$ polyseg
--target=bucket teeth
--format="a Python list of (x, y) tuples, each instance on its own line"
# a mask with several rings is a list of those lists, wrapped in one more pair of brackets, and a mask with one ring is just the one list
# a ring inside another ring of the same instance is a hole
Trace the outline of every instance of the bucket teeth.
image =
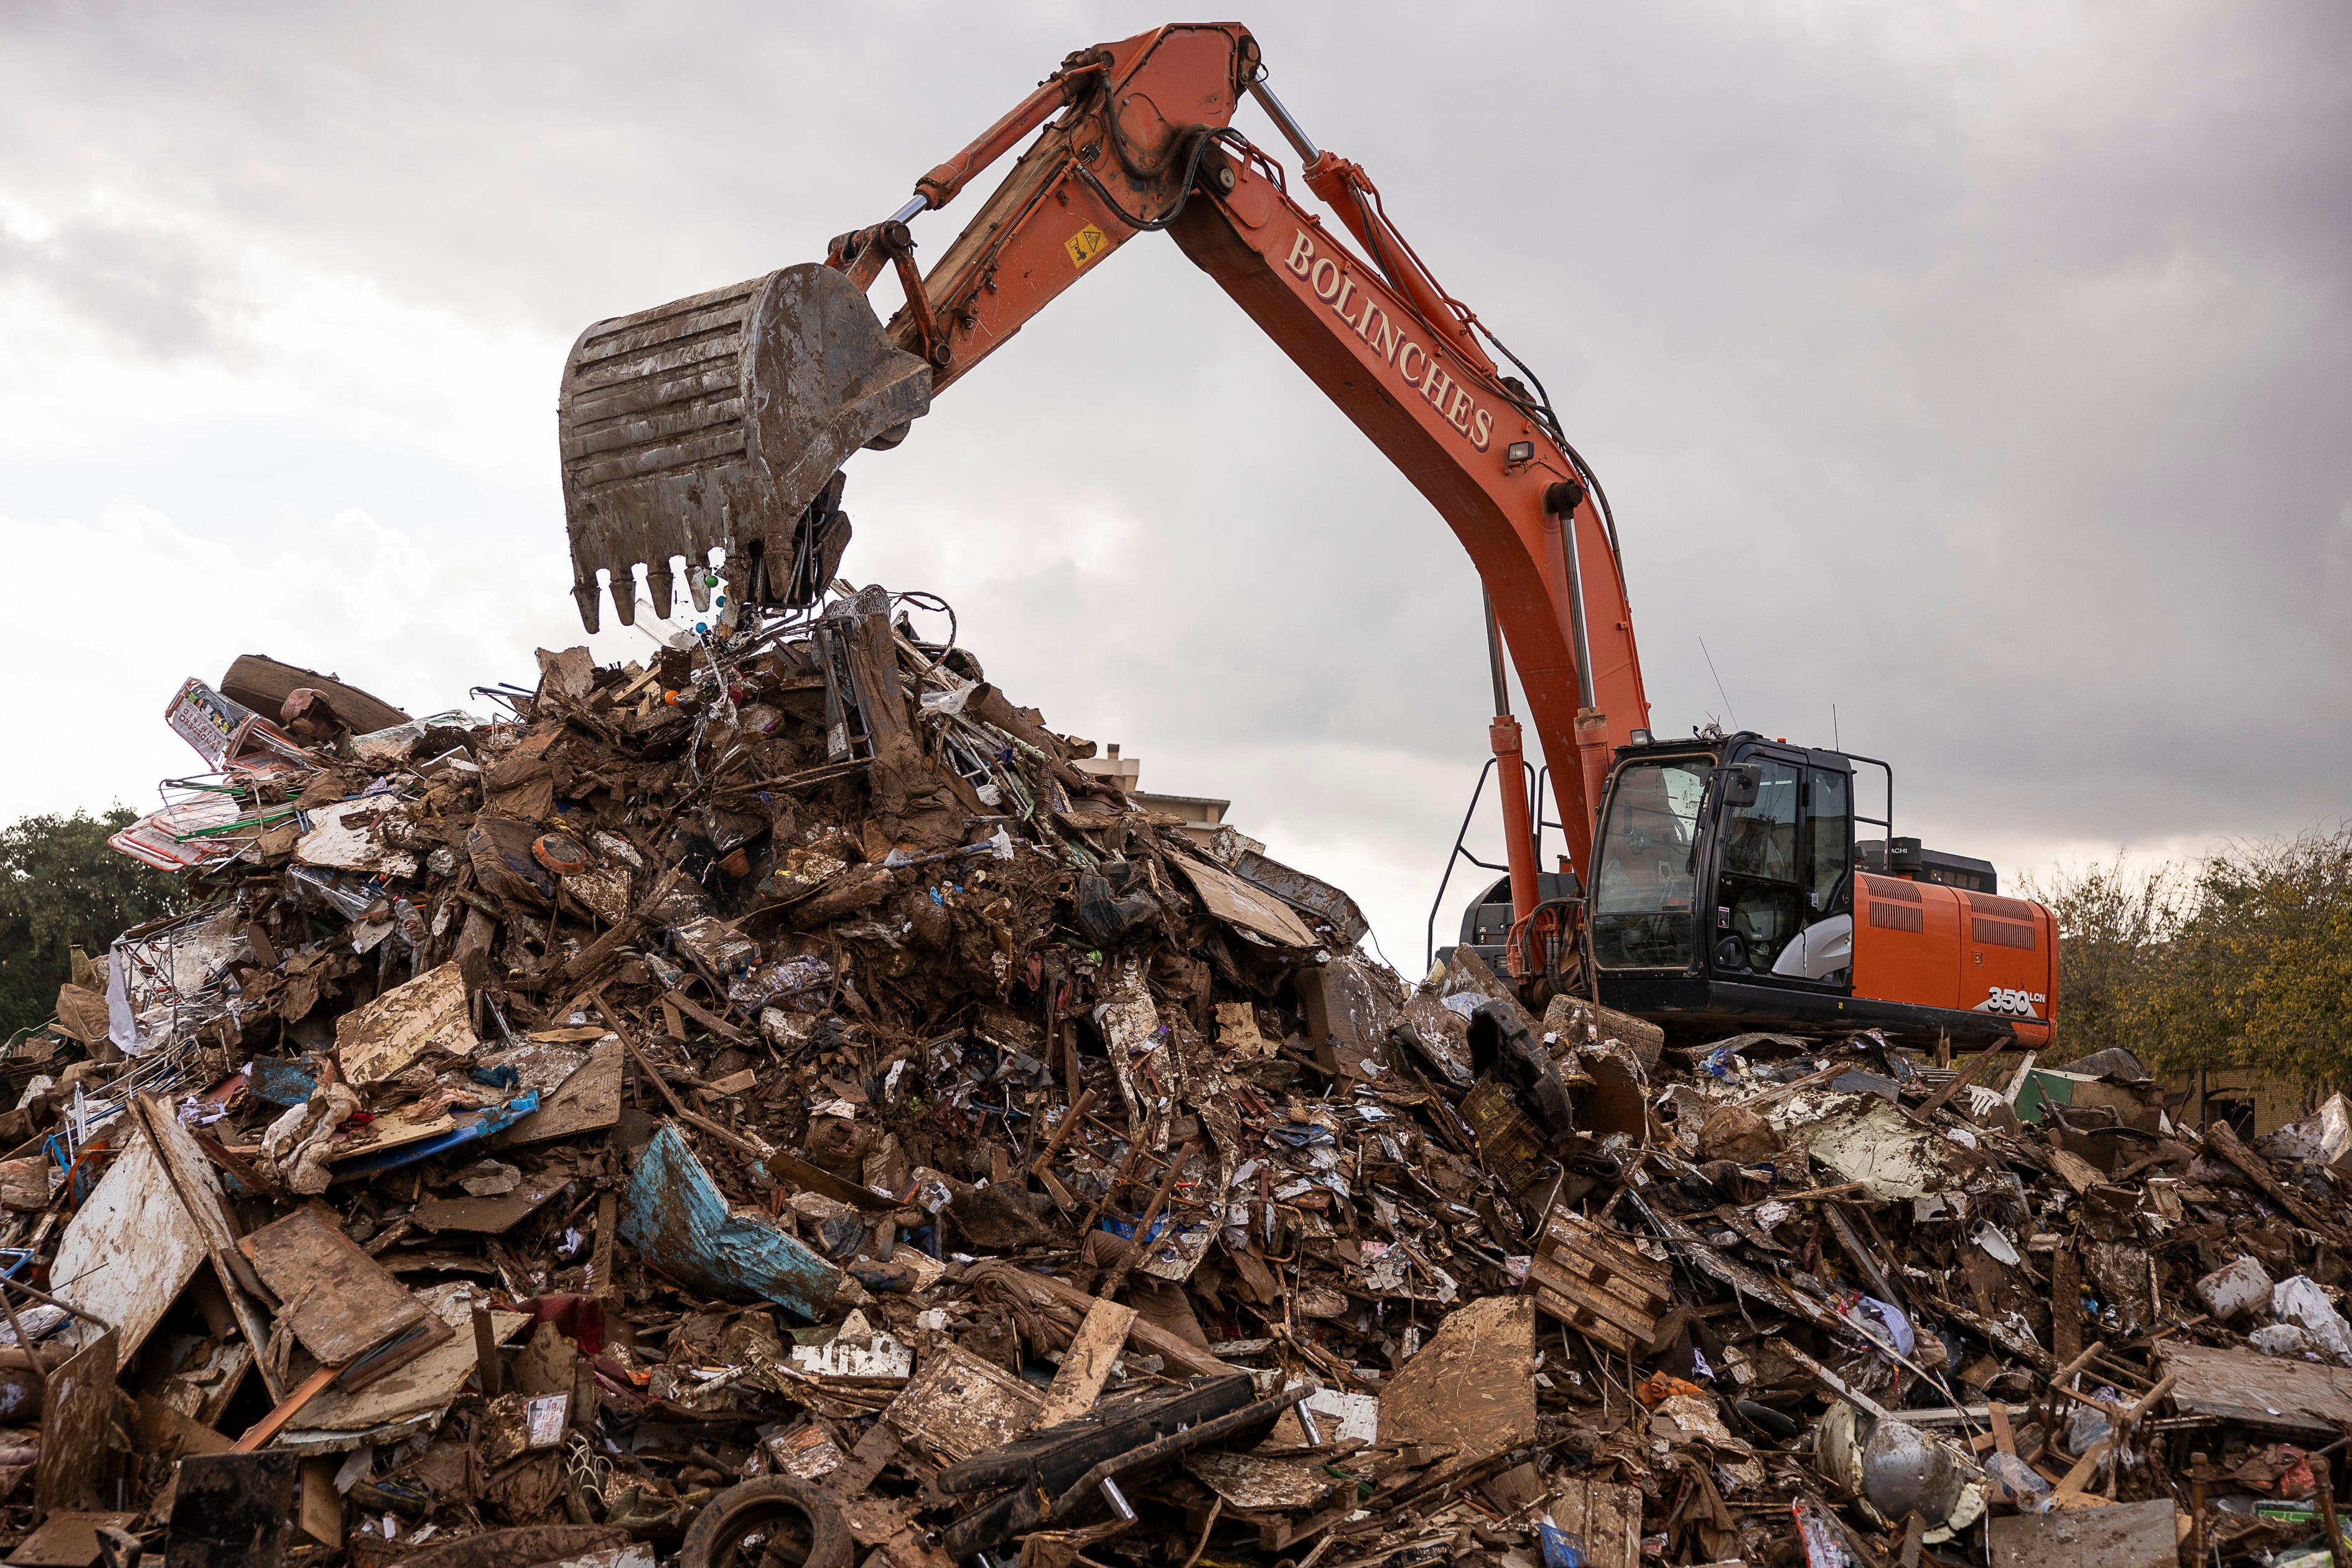
[(600, 617), (598, 602), (599, 585), (593, 577), (584, 583), (575, 584), (572, 593), (584, 627), (591, 635), (598, 631)]
[(635, 624), (635, 567), (645, 563), (657, 612), (670, 614), (674, 562), (683, 557), (696, 609), (709, 608), (709, 560), (716, 549), (734, 561), (758, 541), (771, 563), (793, 561), (793, 527), (854, 451), (889, 435), (929, 410), (932, 371), (922, 358), (894, 346), (861, 290), (845, 273), (806, 263), (588, 328), (575, 343), (566, 365), (558, 410), (567, 521), (583, 624), (594, 630), (593, 584), (600, 570), (612, 574), (611, 592), (623, 625)]
[(657, 619), (667, 620), (672, 616), (675, 604), (675, 583), (670, 563), (665, 559), (649, 563), (646, 583), (653, 613)]

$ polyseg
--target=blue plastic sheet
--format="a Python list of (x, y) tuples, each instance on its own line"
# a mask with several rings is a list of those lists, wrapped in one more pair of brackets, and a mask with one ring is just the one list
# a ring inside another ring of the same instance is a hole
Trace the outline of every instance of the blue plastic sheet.
[(735, 1212), (675, 1126), (666, 1124), (656, 1133), (638, 1160), (626, 1190), (620, 1233), (653, 1268), (705, 1294), (737, 1303), (772, 1302), (812, 1322), (817, 1321), (845, 1280), (842, 1271), (755, 1212)]

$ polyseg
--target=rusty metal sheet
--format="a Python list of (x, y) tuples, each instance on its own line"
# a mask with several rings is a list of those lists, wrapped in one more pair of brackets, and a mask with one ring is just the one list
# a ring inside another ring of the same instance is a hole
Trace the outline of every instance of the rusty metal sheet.
[[(675, 560), (685, 557), (688, 587), (699, 610), (710, 603), (698, 565), (723, 549), (731, 563), (758, 551), (781, 574), (792, 558), (794, 528), (849, 456), (863, 446), (886, 441), (929, 407), (930, 366), (890, 343), (865, 295), (847, 276), (820, 264), (804, 264), (588, 327), (567, 357), (558, 406), (563, 486), (579, 609), (587, 630), (598, 629), (598, 571), (610, 571), (613, 605), (624, 626), (635, 616), (635, 565), (645, 563), (656, 613), (669, 614)], [(751, 596), (748, 570), (729, 572), (738, 596)]]
[(1234, 863), (1234, 869), (1245, 879), (1274, 893), (1291, 904), (1310, 910), (1329, 922), (1348, 946), (1358, 945), (1370, 931), (1370, 925), (1353, 898), (1336, 886), (1273, 859), (1255, 850), (1245, 850)]

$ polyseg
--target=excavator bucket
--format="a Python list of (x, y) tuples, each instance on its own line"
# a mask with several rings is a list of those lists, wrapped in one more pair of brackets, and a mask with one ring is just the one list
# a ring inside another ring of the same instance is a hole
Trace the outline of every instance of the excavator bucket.
[(620, 623), (633, 624), (636, 606), (635, 567), (643, 562), (656, 614), (670, 613), (674, 562), (682, 556), (697, 609), (710, 604), (704, 567), (719, 550), (739, 602), (809, 603), (830, 579), (847, 530), (838, 508), (840, 467), (861, 446), (892, 447), (930, 405), (931, 373), (924, 360), (892, 345), (863, 292), (841, 271), (809, 263), (590, 327), (576, 342), (565, 367), (558, 407), (563, 485), (577, 602), (586, 629), (599, 629), (598, 574), (604, 571)]

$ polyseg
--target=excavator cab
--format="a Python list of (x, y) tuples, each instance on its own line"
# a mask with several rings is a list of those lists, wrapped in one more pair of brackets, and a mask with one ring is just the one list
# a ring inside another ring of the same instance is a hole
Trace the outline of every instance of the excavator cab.
[[(1588, 921), (1604, 1002), (1691, 1030), (1777, 1023), (1792, 1028), (1879, 1027), (1900, 1038), (1973, 1044), (2047, 1039), (2055, 972), (2055, 934), (2047, 910), (1999, 895), (1990, 864), (1927, 851), (1891, 833), (1892, 770), (1878, 761), (1744, 733), (1620, 747), (1608, 781), (1593, 855)], [(1857, 816), (1857, 772), (1883, 771), (1888, 817)], [(1875, 840), (1858, 836), (1865, 825), (1882, 830)]]

